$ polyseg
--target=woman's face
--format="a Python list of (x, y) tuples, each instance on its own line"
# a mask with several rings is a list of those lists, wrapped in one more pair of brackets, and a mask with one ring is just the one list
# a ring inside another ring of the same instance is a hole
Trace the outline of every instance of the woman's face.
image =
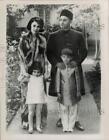
[(32, 21), (31, 28), (31, 32), (33, 35), (37, 33), (37, 31), (38, 33), (40, 28), (39, 25), (35, 20), (33, 23)]

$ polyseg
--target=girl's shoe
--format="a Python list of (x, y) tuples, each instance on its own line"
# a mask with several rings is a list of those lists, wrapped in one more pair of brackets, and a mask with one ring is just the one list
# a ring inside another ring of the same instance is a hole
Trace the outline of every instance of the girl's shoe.
[(43, 133), (42, 129), (39, 127), (38, 126), (37, 130), (39, 133)]
[(33, 132), (33, 129), (29, 129), (28, 132), (30, 134), (34, 133)]

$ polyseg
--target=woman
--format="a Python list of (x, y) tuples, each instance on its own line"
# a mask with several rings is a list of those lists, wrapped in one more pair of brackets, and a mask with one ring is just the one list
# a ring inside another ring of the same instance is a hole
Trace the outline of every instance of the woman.
[[(23, 128), (27, 128), (28, 126), (28, 107), (29, 106), (25, 105), (27, 89), (28, 81), (28, 74), (32, 75), (33, 67), (37, 62), (40, 62), (42, 69), (44, 75), (45, 71), (45, 56), (46, 40), (44, 36), (39, 33), (42, 29), (44, 24), (42, 19), (38, 18), (40, 17), (35, 17), (29, 20), (27, 27), (28, 31), (29, 32), (25, 34), (20, 38), (19, 49), (18, 47), (20, 59), (21, 72), (20, 75), (18, 79), (20, 81), (21, 85), (21, 92), (22, 96), (21, 107), (21, 119)], [(46, 124), (47, 114), (47, 108), (46, 104), (43, 104), (42, 110), (42, 114), (41, 125), (42, 126)], [(35, 114), (34, 117), (36, 117)]]

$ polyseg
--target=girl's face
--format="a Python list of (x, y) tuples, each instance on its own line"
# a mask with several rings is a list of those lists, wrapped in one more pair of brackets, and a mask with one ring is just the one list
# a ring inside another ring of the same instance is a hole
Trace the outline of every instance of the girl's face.
[(61, 58), (65, 65), (67, 65), (71, 60), (72, 59), (71, 56), (66, 55), (62, 55)]
[(40, 28), (39, 25), (35, 20), (33, 23), (32, 21), (31, 28), (31, 32), (33, 35), (37, 33), (37, 31), (38, 33)]
[(39, 70), (33, 70), (32, 74), (35, 76), (39, 76), (40, 74)]
[(64, 16), (61, 16), (59, 21), (61, 29), (69, 29), (70, 27), (71, 21), (68, 17)]

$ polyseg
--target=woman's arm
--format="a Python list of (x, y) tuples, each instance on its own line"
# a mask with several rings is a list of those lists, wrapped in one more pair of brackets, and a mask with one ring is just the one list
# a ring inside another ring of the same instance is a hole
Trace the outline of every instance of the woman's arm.
[(58, 61), (55, 55), (55, 47), (54, 36), (51, 34), (49, 37), (47, 44), (47, 48), (46, 52), (47, 58), (50, 63), (52, 66), (57, 66), (55, 65), (59, 62)]

